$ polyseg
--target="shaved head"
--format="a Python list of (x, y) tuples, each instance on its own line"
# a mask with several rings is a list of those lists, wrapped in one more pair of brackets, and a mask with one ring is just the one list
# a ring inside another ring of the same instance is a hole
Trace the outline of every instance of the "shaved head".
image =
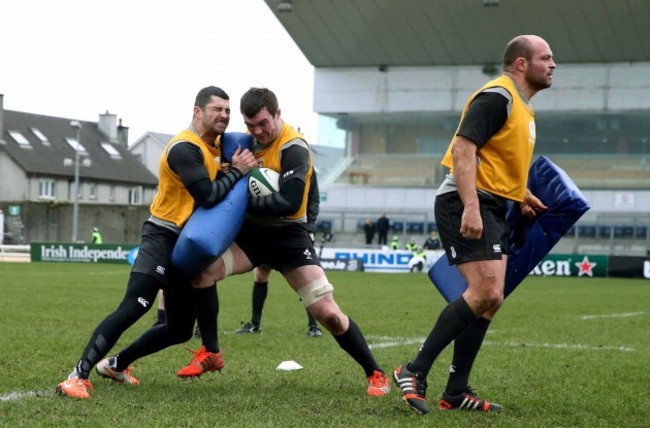
[(547, 45), (546, 41), (540, 37), (535, 35), (521, 35), (512, 39), (506, 46), (503, 57), (503, 66), (506, 70), (513, 65), (517, 58), (522, 57), (530, 62), (536, 49), (540, 44)]

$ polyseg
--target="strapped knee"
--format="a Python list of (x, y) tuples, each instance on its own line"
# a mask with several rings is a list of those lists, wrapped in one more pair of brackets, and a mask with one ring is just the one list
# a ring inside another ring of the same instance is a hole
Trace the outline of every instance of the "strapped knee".
[(322, 299), (333, 292), (333, 286), (328, 281), (326, 277), (322, 277), (302, 286), (298, 291), (298, 293), (306, 308)]
[(223, 253), (222, 257), (224, 264), (224, 278), (229, 276), (232, 274), (233, 270), (234, 258), (232, 252), (230, 248), (229, 248)]

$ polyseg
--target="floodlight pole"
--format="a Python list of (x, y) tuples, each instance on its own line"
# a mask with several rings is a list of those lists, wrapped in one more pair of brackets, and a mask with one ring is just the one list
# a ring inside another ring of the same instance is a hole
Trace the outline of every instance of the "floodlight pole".
[(78, 231), (79, 203), (79, 180), (80, 158), (79, 147), (80, 143), (82, 126), (80, 122), (75, 120), (70, 122), (70, 127), (77, 129), (77, 140), (75, 149), (74, 172), (73, 204), (73, 213), (72, 236), (72, 242), (77, 243)]

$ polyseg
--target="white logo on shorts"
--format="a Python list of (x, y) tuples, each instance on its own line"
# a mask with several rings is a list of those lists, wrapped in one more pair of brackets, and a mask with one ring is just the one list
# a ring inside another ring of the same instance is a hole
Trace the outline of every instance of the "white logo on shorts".
[(138, 298), (138, 303), (139, 303), (145, 308), (147, 308), (149, 306), (149, 302), (145, 299), (141, 297)]
[(501, 245), (499, 244), (493, 244), (493, 252), (496, 253), (500, 253), (502, 252)]
[(164, 276), (165, 274), (165, 268), (162, 266), (157, 266), (156, 268), (156, 272), (159, 274)]
[(305, 256), (307, 260), (311, 260), (312, 259), (312, 255), (310, 251), (308, 250), (310, 249), (305, 249), (304, 253), (303, 253)]
[(451, 246), (450, 249), (451, 255), (454, 260), (457, 256), (456, 251), (454, 246)]

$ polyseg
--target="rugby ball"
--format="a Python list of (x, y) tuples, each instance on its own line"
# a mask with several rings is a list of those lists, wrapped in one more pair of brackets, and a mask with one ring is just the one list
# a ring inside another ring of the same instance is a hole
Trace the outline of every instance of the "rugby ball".
[(249, 174), (249, 181), (248, 183), (249, 193), (251, 197), (260, 197), (270, 195), (278, 191), (279, 191), (279, 173), (276, 171), (269, 168), (265, 168), (261, 167), (252, 169)]

